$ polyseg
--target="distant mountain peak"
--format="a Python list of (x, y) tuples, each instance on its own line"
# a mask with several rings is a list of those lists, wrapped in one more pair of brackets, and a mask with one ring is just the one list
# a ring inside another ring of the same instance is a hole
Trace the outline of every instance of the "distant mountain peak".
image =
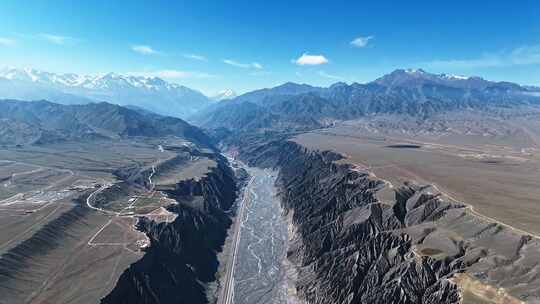
[(320, 89), (322, 88), (303, 83), (287, 82), (286, 83), (279, 85), (268, 90), (272, 91), (278, 94), (291, 95), (295, 95), (299, 93), (304, 93), (321, 90)]
[(431, 79), (440, 79), (461, 80), (474, 79), (483, 80), (483, 78), (477, 76), (473, 76), (469, 77), (469, 76), (450, 74), (444, 73), (440, 74), (430, 73), (420, 68), (409, 68), (407, 69), (398, 69), (394, 71), (388, 75), (396, 75), (401, 74), (401, 75), (405, 74), (411, 76), (422, 78)]
[(411, 74), (418, 74), (420, 75), (425, 74), (429, 74), (422, 69), (421, 68), (415, 69), (417, 68), (409, 68), (405, 70), (406, 73)]
[(237, 96), (236, 92), (230, 89), (226, 89), (218, 92), (215, 95), (211, 96), (211, 99), (218, 101), (229, 99), (233, 99), (233, 98), (237, 97)]
[(333, 84), (330, 87), (330, 89), (340, 87), (344, 87), (348, 86), (347, 83), (343, 82), (337, 82)]
[(469, 77), (461, 75), (447, 74), (441, 74), (439, 75), (443, 78), (457, 80), (466, 80), (472, 78), (483, 79), (480, 77)]
[(388, 87), (416, 87), (427, 84), (434, 85), (440, 85), (458, 88), (479, 89), (483, 89), (496, 83), (476, 76), (467, 76), (448, 74), (436, 74), (427, 72), (421, 69), (398, 69), (388, 74), (387, 74), (375, 80), (373, 83)]
[(279, 87), (286, 88), (305, 87), (314, 87), (308, 84), (302, 83), (289, 82), (291, 81), (287, 82), (286, 82), (281, 85), (276, 86), (275, 88), (281, 88)]

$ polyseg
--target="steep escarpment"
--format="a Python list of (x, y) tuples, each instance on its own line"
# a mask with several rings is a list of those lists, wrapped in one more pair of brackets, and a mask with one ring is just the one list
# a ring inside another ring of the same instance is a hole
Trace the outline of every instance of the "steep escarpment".
[(295, 228), (295, 236), (289, 245), (288, 259), (296, 266), (298, 273), (296, 287), (298, 295), (308, 303), (458, 303), (460, 299), (457, 285), (450, 280), (453, 275), (463, 271), (478, 260), (480, 254), (467, 254), (467, 245), (457, 244), (459, 250), (443, 258), (437, 259), (416, 253), (414, 245), (422, 242), (422, 233), (429, 234), (429, 229), (414, 235), (408, 233), (409, 229), (437, 220), (449, 210), (464, 207), (443, 201), (427, 187), (404, 185), (397, 190), (394, 202), (381, 202), (376, 193), (385, 186), (384, 182), (370, 177), (368, 173), (355, 170), (347, 165), (339, 165), (333, 162), (339, 156), (334, 153), (325, 153), (309, 151), (293, 142), (277, 140), (268, 144), (239, 149), (240, 155), (253, 165), (280, 167), (279, 185), (283, 207), (292, 214), (292, 223)]
[(218, 265), (216, 253), (224, 243), (226, 230), (232, 221), (224, 212), (230, 208), (236, 196), (236, 188), (234, 174), (223, 159), (217, 158), (217, 166), (211, 169), (209, 173), (199, 180), (189, 180), (180, 182), (173, 188), (167, 187), (166, 193), (179, 203), (168, 208), (177, 215), (175, 221), (158, 223), (143, 217), (138, 221), (138, 228), (147, 235), (151, 243), (142, 259), (131, 265), (121, 276), (114, 290), (101, 301), (105, 303), (207, 303), (206, 284), (215, 280), (215, 275)]

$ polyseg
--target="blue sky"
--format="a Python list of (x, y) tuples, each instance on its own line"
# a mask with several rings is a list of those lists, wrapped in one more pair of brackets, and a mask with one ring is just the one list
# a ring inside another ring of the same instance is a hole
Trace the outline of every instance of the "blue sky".
[(54, 72), (71, 72), (89, 74), (112, 72), (158, 76), (211, 94), (229, 88), (241, 93), (253, 89), (273, 86), (289, 81), (325, 86), (338, 81), (353, 82), (367, 82), (397, 68), (422, 68), (431, 72), (482, 76), (488, 79), (513, 81), (518, 83), (540, 85), (540, 3), (532, 1), (125, 1), (19, 1), (4, 0), (0, 2), (0, 66), (31, 67)]

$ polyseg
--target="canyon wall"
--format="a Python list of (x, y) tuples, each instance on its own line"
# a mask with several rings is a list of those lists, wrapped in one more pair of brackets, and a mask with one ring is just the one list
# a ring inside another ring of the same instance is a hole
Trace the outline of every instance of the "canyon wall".
[(146, 250), (144, 257), (130, 266), (121, 276), (112, 292), (103, 299), (101, 303), (207, 303), (206, 287), (207, 283), (214, 281), (218, 265), (216, 254), (224, 243), (227, 229), (232, 222), (225, 213), (232, 205), (236, 196), (236, 183), (234, 174), (224, 159), (219, 156), (216, 160), (218, 165), (210, 170), (208, 174), (199, 180), (182, 181), (165, 191), (169, 196), (179, 203), (167, 209), (177, 215), (175, 221), (157, 223), (142, 217), (138, 223), (138, 228), (147, 235), (151, 243)]
[(412, 185), (404, 185), (396, 191), (395, 202), (391, 204), (379, 200), (376, 194), (384, 186), (384, 182), (371, 178), (367, 172), (356, 171), (349, 165), (333, 163), (341, 157), (335, 153), (310, 151), (290, 141), (276, 140), (264, 144), (238, 147), (240, 157), (252, 165), (256, 166), (281, 168), (278, 182), (283, 208), (291, 214), (296, 235), (289, 246), (288, 258), (295, 266), (299, 273), (296, 287), (298, 295), (308, 303), (459, 303), (460, 299), (457, 285), (450, 280), (453, 275), (463, 271), (478, 259), (470, 255), (465, 255), (466, 248), (462, 245), (457, 252), (442, 259), (436, 259), (416, 253), (413, 245), (421, 241), (416, 234), (414, 243), (406, 228), (437, 220), (450, 209), (464, 207), (443, 201), (423, 187)]

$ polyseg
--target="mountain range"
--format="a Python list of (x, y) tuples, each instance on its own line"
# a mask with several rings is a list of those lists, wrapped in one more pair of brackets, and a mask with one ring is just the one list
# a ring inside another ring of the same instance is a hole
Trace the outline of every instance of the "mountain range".
[(130, 105), (139, 107), (153, 112), (182, 118), (189, 116), (215, 102), (198, 91), (173, 83), (167, 82), (157, 77), (134, 76), (111, 73), (100, 75), (57, 74), (28, 68), (24, 69), (5, 68), (0, 70), (0, 98), (26, 100), (47, 100), (62, 104), (84, 104), (92, 102), (107, 102), (122, 105)]
[(163, 116), (143, 110), (133, 109), (103, 102), (80, 105), (63, 105), (45, 101), (34, 101), (0, 100), (0, 144), (7, 145), (42, 144), (71, 140), (116, 139), (137, 136), (157, 137), (172, 136), (183, 138), (206, 147), (210, 141), (206, 134), (199, 129), (178, 118)]
[(279, 86), (252, 91), (238, 96), (231, 90), (225, 90), (210, 98), (199, 92), (177, 84), (167, 82), (157, 77), (131, 76), (112, 73), (101, 75), (58, 74), (29, 69), (3, 68), (0, 72), (0, 98), (24, 100), (46, 100), (62, 104), (88, 104), (102, 101), (125, 106), (140, 113), (147, 111), (159, 114), (189, 119), (194, 124), (211, 129), (221, 128), (236, 129), (291, 129), (298, 130), (325, 127), (339, 121), (377, 114), (403, 114), (419, 118), (425, 118), (440, 112), (468, 109), (484, 109), (496, 107), (513, 107), (539, 104), (540, 89), (536, 87), (522, 86), (514, 83), (489, 81), (479, 77), (468, 77), (446, 74), (433, 74), (420, 69), (399, 69), (366, 84), (338, 82), (327, 88), (289, 82)]
[(470, 109), (512, 108), (521, 106), (540, 105), (540, 89), (535, 87), (527, 87), (508, 82), (496, 82), (477, 77), (467, 77), (445, 74), (434, 74), (418, 69), (400, 69), (366, 84), (353, 83), (349, 85), (341, 82), (326, 88), (312, 86), (305, 84), (286, 83), (277, 87), (250, 92), (228, 101), (213, 105), (193, 116), (190, 121), (206, 128), (225, 128), (234, 130), (245, 129), (291, 129), (298, 130), (325, 127), (341, 120), (347, 120), (375, 114), (401, 114), (424, 119), (432, 115), (450, 111)]

